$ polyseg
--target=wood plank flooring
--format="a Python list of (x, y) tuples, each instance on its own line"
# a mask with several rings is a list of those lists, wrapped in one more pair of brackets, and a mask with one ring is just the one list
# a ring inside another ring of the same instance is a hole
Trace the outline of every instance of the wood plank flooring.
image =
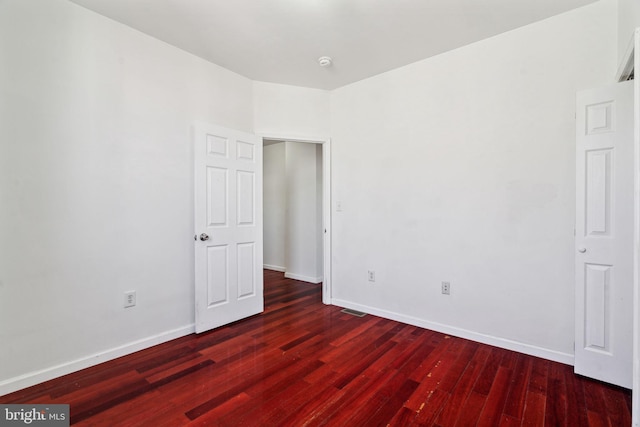
[(78, 426), (239, 426), (582, 426), (630, 426), (630, 391), (573, 375), (572, 367), (368, 315), (360, 318), (341, 312), (340, 308), (321, 304), (321, 287), (284, 278), (282, 273), (265, 271), (265, 313), (200, 335), (191, 335), (2, 397), (0, 403), (67, 403), (71, 405), (71, 422)]

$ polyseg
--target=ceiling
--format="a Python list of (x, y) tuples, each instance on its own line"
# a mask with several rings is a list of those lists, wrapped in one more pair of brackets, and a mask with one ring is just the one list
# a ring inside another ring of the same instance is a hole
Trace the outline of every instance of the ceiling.
[[(78, 4), (249, 78), (254, 80), (325, 89), (332, 89), (517, 28), (590, 3), (596, 0), (70, 0)], [(332, 67), (322, 68), (317, 64), (320, 56), (330, 56), (334, 61)]]

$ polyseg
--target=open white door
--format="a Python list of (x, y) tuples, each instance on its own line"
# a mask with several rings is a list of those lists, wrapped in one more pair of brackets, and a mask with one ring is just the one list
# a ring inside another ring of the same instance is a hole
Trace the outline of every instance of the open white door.
[(194, 126), (195, 198), (195, 328), (198, 333), (259, 313), (263, 311), (263, 276), (262, 272), (263, 256), (262, 193), (262, 139), (254, 135), (207, 124), (198, 124)]
[(577, 94), (576, 199), (576, 299), (575, 373), (628, 388), (632, 386), (633, 234), (634, 184), (633, 163), (633, 82), (624, 82), (597, 89), (582, 91)]

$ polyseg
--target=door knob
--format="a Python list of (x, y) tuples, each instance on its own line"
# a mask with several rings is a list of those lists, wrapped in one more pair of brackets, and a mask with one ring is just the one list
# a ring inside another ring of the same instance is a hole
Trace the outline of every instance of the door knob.
[(202, 233), (199, 237), (201, 241), (205, 241), (209, 240), (209, 236), (205, 233)]
[(586, 248), (582, 247), (578, 249), (578, 252), (583, 253), (584, 253), (588, 250)]

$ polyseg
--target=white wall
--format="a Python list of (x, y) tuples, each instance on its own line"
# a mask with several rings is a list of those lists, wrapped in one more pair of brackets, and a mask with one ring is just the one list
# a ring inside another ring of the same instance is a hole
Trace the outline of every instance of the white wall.
[(635, 28), (640, 27), (640, 1), (636, 0), (618, 0), (618, 63), (622, 60), (624, 54), (631, 41)]
[[(616, 2), (607, 0), (332, 91), (333, 199), (341, 202), (343, 212), (333, 212), (333, 295), (335, 303), (570, 363), (573, 355), (574, 315), (573, 233), (575, 206), (575, 90), (609, 83), (616, 71)], [(441, 281), (451, 281), (451, 296), (440, 295)], [(375, 285), (367, 281), (367, 269), (376, 271)]]
[[(253, 124), (252, 81), (65, 1), (7, 0), (0, 2), (0, 170), (0, 384), (0, 395), (54, 375), (192, 331), (193, 320), (193, 211), (190, 125), (197, 119), (251, 132)], [(123, 310), (123, 291), (137, 290), (137, 307)]]
[(292, 139), (298, 138), (323, 140), (328, 137), (330, 130), (330, 99), (329, 92), (323, 90), (260, 82), (253, 82), (254, 128), (256, 133), (261, 134), (280, 136), (284, 139)]
[(293, 142), (285, 142), (286, 149), (287, 203), (285, 243), (286, 261), (286, 271), (285, 276), (314, 283), (322, 282), (322, 265), (318, 265), (318, 252), (322, 252), (322, 240), (318, 241), (319, 230), (323, 218), (317, 214), (322, 211), (317, 207), (317, 173), (316, 144)]
[(286, 156), (284, 141), (273, 144), (265, 145), (263, 151), (263, 184), (264, 190), (263, 194), (264, 242), (263, 246), (264, 250), (263, 256), (265, 268), (280, 271), (285, 271), (286, 266), (285, 253), (286, 218), (286, 204), (287, 200), (286, 193), (287, 184), (286, 175)]

